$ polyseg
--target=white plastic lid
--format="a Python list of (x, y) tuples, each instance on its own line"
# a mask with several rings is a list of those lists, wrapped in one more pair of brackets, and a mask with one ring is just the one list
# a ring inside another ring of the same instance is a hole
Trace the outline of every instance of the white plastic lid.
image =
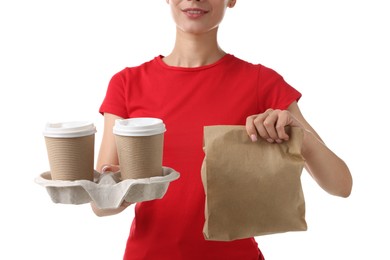
[(70, 122), (51, 122), (47, 123), (43, 133), (43, 135), (47, 137), (62, 138), (68, 138), (81, 137), (91, 135), (96, 133), (96, 128), (93, 123), (85, 121), (74, 121)]
[(139, 118), (119, 119), (115, 120), (115, 124), (113, 128), (113, 133), (117, 135), (126, 136), (148, 136), (160, 134), (166, 131), (165, 125), (161, 119), (156, 118), (144, 117)]

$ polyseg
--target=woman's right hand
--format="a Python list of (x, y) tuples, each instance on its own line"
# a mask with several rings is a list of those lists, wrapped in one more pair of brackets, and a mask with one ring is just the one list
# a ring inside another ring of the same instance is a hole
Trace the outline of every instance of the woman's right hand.
[[(128, 202), (124, 200), (121, 205), (117, 208), (111, 209), (102, 209), (98, 208), (94, 202), (91, 202), (91, 206), (93, 211), (96, 215), (100, 217), (114, 215), (119, 213), (123, 211), (129, 206), (133, 203), (129, 202)], [(119, 165), (105, 164), (101, 167), (101, 173), (104, 174), (109, 172), (113, 172), (113, 173), (121, 171)]]

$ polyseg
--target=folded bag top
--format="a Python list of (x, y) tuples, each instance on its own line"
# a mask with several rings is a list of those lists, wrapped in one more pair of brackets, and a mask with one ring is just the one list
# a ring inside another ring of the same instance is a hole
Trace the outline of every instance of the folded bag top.
[(228, 241), (270, 234), (294, 231), (304, 231), (308, 229), (305, 219), (305, 202), (300, 178), (305, 161), (301, 155), (301, 148), (303, 136), (303, 130), (296, 127), (285, 127), (290, 137), (288, 141), (278, 144), (260, 140), (252, 142), (248, 135), (244, 126), (236, 126), (220, 125), (218, 126), (205, 126), (204, 131), (204, 148), (205, 156), (202, 167), (201, 176), (206, 195), (205, 210), (205, 220), (203, 233), (206, 240)]

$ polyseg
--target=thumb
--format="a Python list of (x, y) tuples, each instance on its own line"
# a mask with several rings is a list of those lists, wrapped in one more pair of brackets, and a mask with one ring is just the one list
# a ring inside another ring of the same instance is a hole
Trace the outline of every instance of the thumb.
[(101, 169), (101, 173), (105, 173), (110, 172), (114, 173), (119, 172), (120, 168), (119, 165), (118, 165), (107, 164), (103, 165)]

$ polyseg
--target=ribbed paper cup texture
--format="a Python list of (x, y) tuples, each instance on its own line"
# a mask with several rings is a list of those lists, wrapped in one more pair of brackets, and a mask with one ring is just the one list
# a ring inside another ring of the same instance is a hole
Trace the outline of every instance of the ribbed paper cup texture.
[(122, 179), (131, 179), (148, 178), (156, 176), (162, 176), (162, 165), (163, 143), (163, 133), (161, 134), (146, 136), (127, 136), (115, 135), (118, 155)]
[(63, 138), (49, 137), (45, 136), (45, 140), (46, 144), (52, 180), (66, 180), (71, 181), (83, 179), (93, 181), (94, 167), (94, 141), (95, 135), (93, 134), (88, 136), (69, 138)]

